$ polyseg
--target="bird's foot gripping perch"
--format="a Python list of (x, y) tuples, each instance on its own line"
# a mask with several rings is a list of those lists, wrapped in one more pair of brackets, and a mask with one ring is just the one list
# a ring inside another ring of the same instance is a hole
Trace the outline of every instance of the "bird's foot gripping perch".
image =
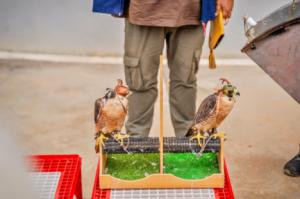
[(202, 132), (197, 132), (195, 135), (190, 138), (190, 141), (197, 140), (198, 145), (202, 148), (204, 146), (206, 138), (205, 136), (200, 133)]
[(130, 136), (127, 134), (123, 134), (119, 132), (117, 132), (117, 133), (113, 135), (113, 137), (120, 145), (121, 146), (123, 147), (124, 145), (124, 140), (129, 138)]
[(98, 153), (100, 149), (100, 145), (101, 145), (105, 146), (104, 142), (109, 139), (104, 135), (104, 133), (100, 131), (101, 132), (97, 132), (95, 135), (95, 141), (96, 139), (95, 148), (96, 153)]
[(226, 139), (226, 135), (225, 132), (221, 131), (222, 132), (217, 132), (211, 135), (212, 138), (215, 139), (219, 138), (220, 139), (224, 139), (225, 140)]

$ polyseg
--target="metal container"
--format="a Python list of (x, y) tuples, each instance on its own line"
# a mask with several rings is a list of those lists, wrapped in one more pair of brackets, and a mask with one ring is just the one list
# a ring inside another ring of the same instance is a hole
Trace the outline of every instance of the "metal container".
[(282, 7), (256, 23), (256, 24), (250, 19), (248, 17), (244, 18), (245, 28), (245, 33), (249, 41), (241, 51), (245, 53), (255, 62), (271, 77), (299, 103), (300, 103), (300, 0), (294, 0), (294, 1)]

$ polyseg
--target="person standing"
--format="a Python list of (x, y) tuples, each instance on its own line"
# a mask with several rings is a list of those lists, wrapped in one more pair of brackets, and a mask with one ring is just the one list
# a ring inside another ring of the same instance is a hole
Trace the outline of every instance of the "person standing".
[[(201, 55), (204, 38), (204, 34), (200, 18), (201, 0), (149, 0), (145, 1), (137, 0), (130, 0), (128, 11), (128, 15), (125, 20), (125, 52), (124, 56), (125, 74), (126, 82), (130, 90), (128, 119), (126, 123), (126, 131), (130, 134), (136, 134), (144, 137), (148, 136), (153, 120), (154, 104), (158, 94), (157, 83), (160, 57), (166, 42), (167, 52), (168, 66), (170, 70), (169, 76), (170, 80), (169, 93), (171, 118), (176, 136), (183, 137), (191, 126), (196, 109), (196, 76)], [(217, 12), (222, 12), (225, 21), (229, 20), (233, 8), (234, 0), (217, 0)]]

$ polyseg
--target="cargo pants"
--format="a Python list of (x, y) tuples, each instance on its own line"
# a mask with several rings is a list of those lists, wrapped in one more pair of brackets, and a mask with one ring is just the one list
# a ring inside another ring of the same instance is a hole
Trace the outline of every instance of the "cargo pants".
[(204, 36), (201, 25), (191, 25), (172, 28), (162, 27), (156, 27), (142, 26), (131, 24), (126, 18), (125, 23), (125, 48), (124, 61), (126, 82), (131, 92), (129, 99), (129, 105), (128, 119), (126, 123), (126, 132), (141, 136), (148, 136), (152, 124), (154, 111), (154, 104), (157, 98), (158, 94), (157, 82), (159, 67), (160, 56), (163, 50), (165, 41), (167, 46), (167, 57), (168, 61), (170, 85), (169, 87), (170, 111), (172, 123), (175, 131), (176, 136), (180, 137), (184, 136), (192, 125), (196, 107), (196, 75), (204, 41)]

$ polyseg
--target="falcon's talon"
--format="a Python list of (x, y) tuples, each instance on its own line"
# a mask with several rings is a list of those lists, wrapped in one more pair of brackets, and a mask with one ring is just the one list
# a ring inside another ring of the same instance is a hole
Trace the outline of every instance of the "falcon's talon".
[(195, 140), (196, 138), (198, 145), (202, 148), (203, 147), (203, 143), (201, 143), (201, 141), (202, 139), (204, 143), (205, 142), (205, 138), (207, 137), (204, 136), (200, 134), (202, 133), (197, 133), (197, 134), (191, 137), (190, 140), (191, 141)]
[(106, 137), (103, 133), (100, 133), (100, 136), (96, 137), (96, 146), (100, 146), (101, 143), (103, 146), (105, 146), (104, 142), (110, 138)]
[(218, 132), (213, 134), (212, 137), (214, 139), (218, 139), (216, 138), (222, 139), (226, 139), (226, 135), (225, 132), (221, 131), (223, 132)]
[(99, 132), (96, 132), (95, 135), (94, 139), (97, 140), (97, 139), (101, 134), (100, 130)]
[(117, 133), (113, 135), (114, 139), (118, 142), (119, 142), (121, 146), (124, 146), (124, 139), (128, 139), (130, 136), (127, 134), (126, 134)]

